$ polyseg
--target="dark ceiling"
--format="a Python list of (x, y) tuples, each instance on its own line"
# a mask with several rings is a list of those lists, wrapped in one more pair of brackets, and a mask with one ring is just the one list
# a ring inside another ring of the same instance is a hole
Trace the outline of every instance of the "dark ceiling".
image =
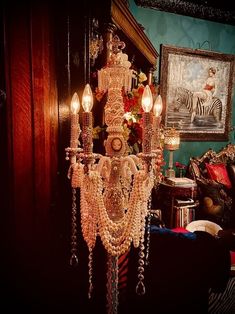
[(209, 20), (222, 23), (227, 24), (235, 25), (235, 19), (234, 0), (223, 0), (219, 1), (213, 0), (135, 0), (135, 3), (139, 6), (155, 9), (161, 11), (169, 12), (189, 16)]
[(223, 11), (227, 11), (225, 10), (231, 11), (229, 10), (234, 10), (234, 4), (233, 0), (227, 0), (229, 1), (223, 0), (225, 1), (207, 0), (181, 0), (181, 2), (191, 3), (192, 4), (197, 5), (201, 5), (205, 7), (209, 7), (217, 9), (221, 9)]

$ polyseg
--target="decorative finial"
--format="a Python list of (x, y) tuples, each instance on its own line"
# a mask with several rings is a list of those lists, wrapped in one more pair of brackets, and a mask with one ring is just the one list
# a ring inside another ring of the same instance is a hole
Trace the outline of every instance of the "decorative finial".
[(111, 52), (112, 50), (112, 53), (116, 54), (122, 51), (125, 47), (126, 46), (124, 42), (122, 41), (120, 41), (119, 37), (116, 35), (115, 35), (112, 40), (107, 43), (107, 47)]

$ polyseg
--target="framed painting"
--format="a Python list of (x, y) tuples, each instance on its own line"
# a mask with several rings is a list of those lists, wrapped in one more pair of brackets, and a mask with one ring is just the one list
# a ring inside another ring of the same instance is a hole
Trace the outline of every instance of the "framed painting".
[(163, 123), (165, 128), (169, 128), (173, 127), (179, 131), (182, 140), (197, 141), (227, 141), (229, 137), (229, 133), (231, 125), (232, 93), (233, 85), (234, 55), (224, 54), (216, 52), (163, 45), (161, 47), (161, 61), (160, 90), (163, 102)]

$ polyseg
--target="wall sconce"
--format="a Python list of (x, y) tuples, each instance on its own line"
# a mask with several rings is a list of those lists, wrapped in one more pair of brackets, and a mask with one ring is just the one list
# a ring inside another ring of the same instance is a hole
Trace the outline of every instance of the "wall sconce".
[(98, 21), (97, 19), (93, 18), (91, 24), (91, 30), (89, 38), (89, 54), (91, 61), (91, 65), (94, 66), (96, 58), (98, 57), (98, 53), (99, 54), (102, 52), (103, 48), (103, 40), (102, 36), (99, 32), (98, 30), (99, 26)]
[(166, 171), (166, 177), (175, 177), (175, 171), (173, 168), (173, 152), (178, 149), (179, 149), (180, 141), (180, 133), (176, 130), (173, 128), (170, 129), (165, 131), (164, 138), (164, 145), (166, 150), (169, 150), (169, 165), (167, 170)]
[[(70, 147), (66, 149), (66, 159), (71, 161), (68, 176), (71, 180), (72, 194), (72, 206), (71, 255), (70, 264), (77, 264), (78, 260), (77, 251), (77, 223), (76, 218), (77, 214), (76, 195), (77, 188), (80, 188), (80, 205), (82, 234), (89, 251), (88, 263), (89, 279), (89, 287), (88, 296), (91, 297), (92, 290), (93, 262), (93, 250), (95, 246), (97, 237), (99, 237), (107, 253), (107, 303), (108, 313), (117, 313), (118, 301), (118, 259), (130, 249), (131, 245), (139, 249), (138, 281), (136, 289), (137, 294), (145, 294), (144, 277), (144, 266), (148, 256), (149, 245), (144, 246), (145, 238), (145, 231), (150, 230), (151, 204), (151, 192), (154, 185), (154, 177), (156, 173), (154, 169), (156, 155), (152, 149), (152, 138), (153, 132), (151, 111), (153, 104), (152, 94), (148, 84), (145, 88), (142, 96), (143, 118), (143, 129), (142, 152), (137, 155), (128, 155), (128, 146), (124, 136), (124, 130), (123, 126), (124, 116), (123, 89), (127, 91), (131, 89), (132, 72), (130, 68), (131, 64), (128, 60), (128, 56), (121, 51), (126, 45), (116, 36), (108, 44), (112, 49), (107, 65), (98, 72), (98, 89), (107, 93), (107, 101), (104, 109), (108, 135), (105, 144), (106, 155), (97, 154), (93, 152), (92, 132), (92, 115), (91, 111), (93, 102), (92, 92), (88, 83), (85, 88), (82, 99), (82, 104), (84, 111), (82, 115), (82, 132), (80, 129), (78, 116), (79, 100), (76, 92), (72, 98), (71, 105), (71, 132)], [(80, 133), (82, 138), (82, 148), (79, 144)], [(147, 237), (148, 242), (151, 237)]]

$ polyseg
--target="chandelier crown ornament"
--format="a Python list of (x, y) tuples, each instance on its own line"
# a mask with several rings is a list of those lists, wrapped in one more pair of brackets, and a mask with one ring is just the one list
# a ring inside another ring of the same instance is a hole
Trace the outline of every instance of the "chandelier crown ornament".
[(124, 49), (126, 45), (125, 44), (122, 40), (121, 42), (119, 38), (117, 35), (115, 35), (112, 40), (107, 43), (107, 44), (108, 49), (113, 53), (111, 54), (116, 55)]
[[(98, 86), (100, 91), (107, 91), (107, 101), (104, 109), (105, 121), (107, 125), (107, 138), (105, 142), (105, 155), (93, 153), (92, 124), (92, 114), (91, 110), (93, 105), (92, 92), (90, 86), (86, 85), (83, 94), (82, 105), (84, 109), (82, 113), (82, 147), (79, 146), (80, 127), (77, 110), (72, 112), (71, 119), (71, 147), (66, 149), (67, 157), (70, 161), (68, 176), (71, 180), (72, 192), (72, 225), (71, 262), (80, 260), (77, 254), (77, 222), (76, 218), (77, 212), (76, 197), (77, 189), (80, 189), (80, 206), (82, 235), (87, 245), (89, 253), (89, 289), (88, 294), (91, 298), (93, 269), (93, 250), (95, 246), (97, 237), (99, 237), (107, 253), (107, 303), (108, 313), (117, 313), (118, 301), (118, 258), (129, 251), (132, 246), (139, 249), (138, 285), (136, 289), (139, 294), (144, 294), (145, 290), (144, 281), (144, 266), (149, 247), (145, 251), (145, 231), (150, 229), (151, 193), (156, 175), (155, 164), (156, 154), (152, 150), (152, 138), (154, 131), (152, 125), (152, 111), (153, 100), (149, 85), (145, 87), (142, 100), (142, 104), (145, 111), (143, 115), (143, 131), (142, 152), (137, 155), (128, 155), (127, 144), (125, 139), (123, 126), (124, 114), (123, 89), (127, 90), (131, 89), (132, 70), (127, 55), (121, 52), (125, 45), (116, 35), (108, 45), (111, 51), (110, 58), (106, 66), (98, 71)], [(72, 104), (77, 102), (77, 93), (72, 99)]]

